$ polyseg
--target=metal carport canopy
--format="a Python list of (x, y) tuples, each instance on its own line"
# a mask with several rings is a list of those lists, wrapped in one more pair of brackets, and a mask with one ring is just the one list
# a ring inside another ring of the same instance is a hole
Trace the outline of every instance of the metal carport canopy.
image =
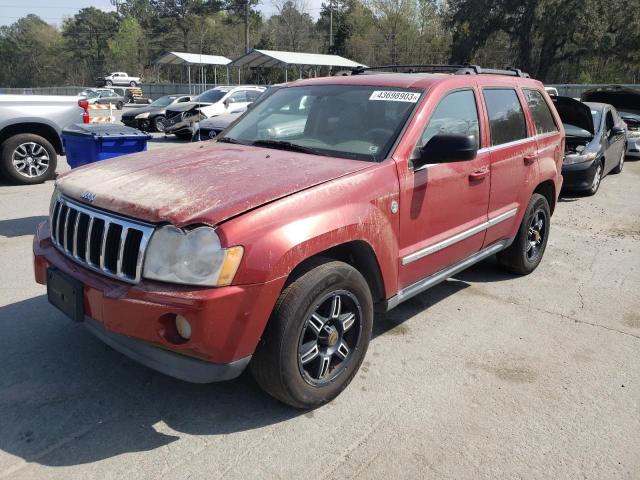
[(223, 56), (176, 52), (168, 52), (156, 60), (154, 63), (158, 64), (181, 65), (201, 66), (210, 65), (217, 65), (226, 66), (232, 62), (229, 58)]
[(338, 67), (352, 68), (364, 65), (337, 55), (292, 52), (264, 50), (254, 49), (231, 62), (228, 66), (241, 67), (248, 67), (252, 68), (259, 67), (263, 67), (268, 68), (283, 65), (333, 66)]

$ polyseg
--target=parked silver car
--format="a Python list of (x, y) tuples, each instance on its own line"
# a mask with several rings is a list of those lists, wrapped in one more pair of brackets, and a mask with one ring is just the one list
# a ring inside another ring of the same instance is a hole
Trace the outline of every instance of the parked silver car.
[(67, 125), (83, 122), (83, 116), (86, 112), (79, 104), (78, 98), (69, 96), (11, 95), (0, 95), (0, 176), (13, 183), (26, 184), (40, 183), (54, 176), (57, 163), (57, 156), (64, 153), (61, 132)]

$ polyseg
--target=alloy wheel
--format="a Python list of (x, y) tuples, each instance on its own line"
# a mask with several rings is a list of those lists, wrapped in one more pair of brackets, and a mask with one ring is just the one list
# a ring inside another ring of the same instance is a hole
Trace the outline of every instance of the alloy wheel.
[(539, 256), (542, 248), (547, 230), (547, 225), (545, 213), (542, 209), (538, 209), (533, 215), (528, 229), (527, 242), (526, 255), (529, 260), (533, 260)]
[(316, 305), (313, 311), (303, 326), (298, 345), (298, 367), (305, 381), (315, 386), (323, 385), (332, 382), (343, 372), (359, 346), (362, 326), (361, 306), (355, 296), (346, 290), (338, 290), (325, 295)]
[(602, 173), (602, 164), (599, 164), (595, 173), (594, 178), (592, 182), (591, 190), (594, 192), (598, 189), (600, 181), (601, 181)]
[(46, 149), (40, 144), (33, 142), (27, 142), (19, 145), (15, 148), (12, 157), (12, 163), (16, 171), (21, 175), (28, 178), (34, 178), (42, 176), (48, 170), (50, 163), (50, 156)]

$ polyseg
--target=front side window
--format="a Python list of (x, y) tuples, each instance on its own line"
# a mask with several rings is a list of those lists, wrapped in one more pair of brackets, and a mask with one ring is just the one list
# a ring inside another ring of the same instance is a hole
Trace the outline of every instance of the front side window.
[(247, 102), (247, 95), (246, 91), (242, 90), (234, 93), (229, 97), (229, 103), (242, 103)]
[(614, 125), (614, 122), (612, 114), (610, 110), (608, 111), (607, 111), (605, 119), (606, 130), (607, 134), (613, 127)]
[(282, 88), (260, 101), (241, 118), (219, 141), (245, 144), (360, 160), (379, 161), (387, 156), (411, 114), (421, 97), (422, 90), (391, 87), (351, 85), (314, 85)]
[(491, 140), (493, 146), (502, 144), (526, 138), (527, 134), (526, 122), (521, 104), (514, 89), (508, 89), (493, 88), (483, 90), (483, 93), (489, 117)]
[(550, 110), (541, 92), (535, 90), (525, 89), (524, 91), (527, 102), (533, 118), (536, 130), (536, 134), (542, 134), (556, 132), (558, 131)]
[(476, 148), (479, 144), (479, 124), (477, 107), (473, 90), (463, 90), (447, 94), (439, 103), (430, 119), (426, 128), (421, 137), (420, 146), (424, 146), (434, 136), (440, 134), (455, 134), (473, 136), (476, 142)]
[(223, 90), (212, 89), (201, 94), (195, 97), (194, 102), (215, 103), (221, 100), (229, 91)]

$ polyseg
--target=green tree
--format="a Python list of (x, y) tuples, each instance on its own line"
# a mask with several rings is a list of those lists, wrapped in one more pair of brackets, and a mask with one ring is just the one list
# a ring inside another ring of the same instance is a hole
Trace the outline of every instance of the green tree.
[(142, 43), (144, 35), (142, 28), (136, 19), (132, 17), (126, 17), (121, 21), (117, 34), (109, 41), (110, 59), (114, 69), (127, 71), (131, 75), (135, 75), (140, 73), (141, 69), (139, 54), (139, 47)]
[(6, 86), (29, 87), (52, 85), (62, 83), (64, 79), (64, 64), (61, 60), (63, 43), (61, 33), (35, 15), (29, 15), (8, 26), (0, 28), (0, 73), (0, 85)]

